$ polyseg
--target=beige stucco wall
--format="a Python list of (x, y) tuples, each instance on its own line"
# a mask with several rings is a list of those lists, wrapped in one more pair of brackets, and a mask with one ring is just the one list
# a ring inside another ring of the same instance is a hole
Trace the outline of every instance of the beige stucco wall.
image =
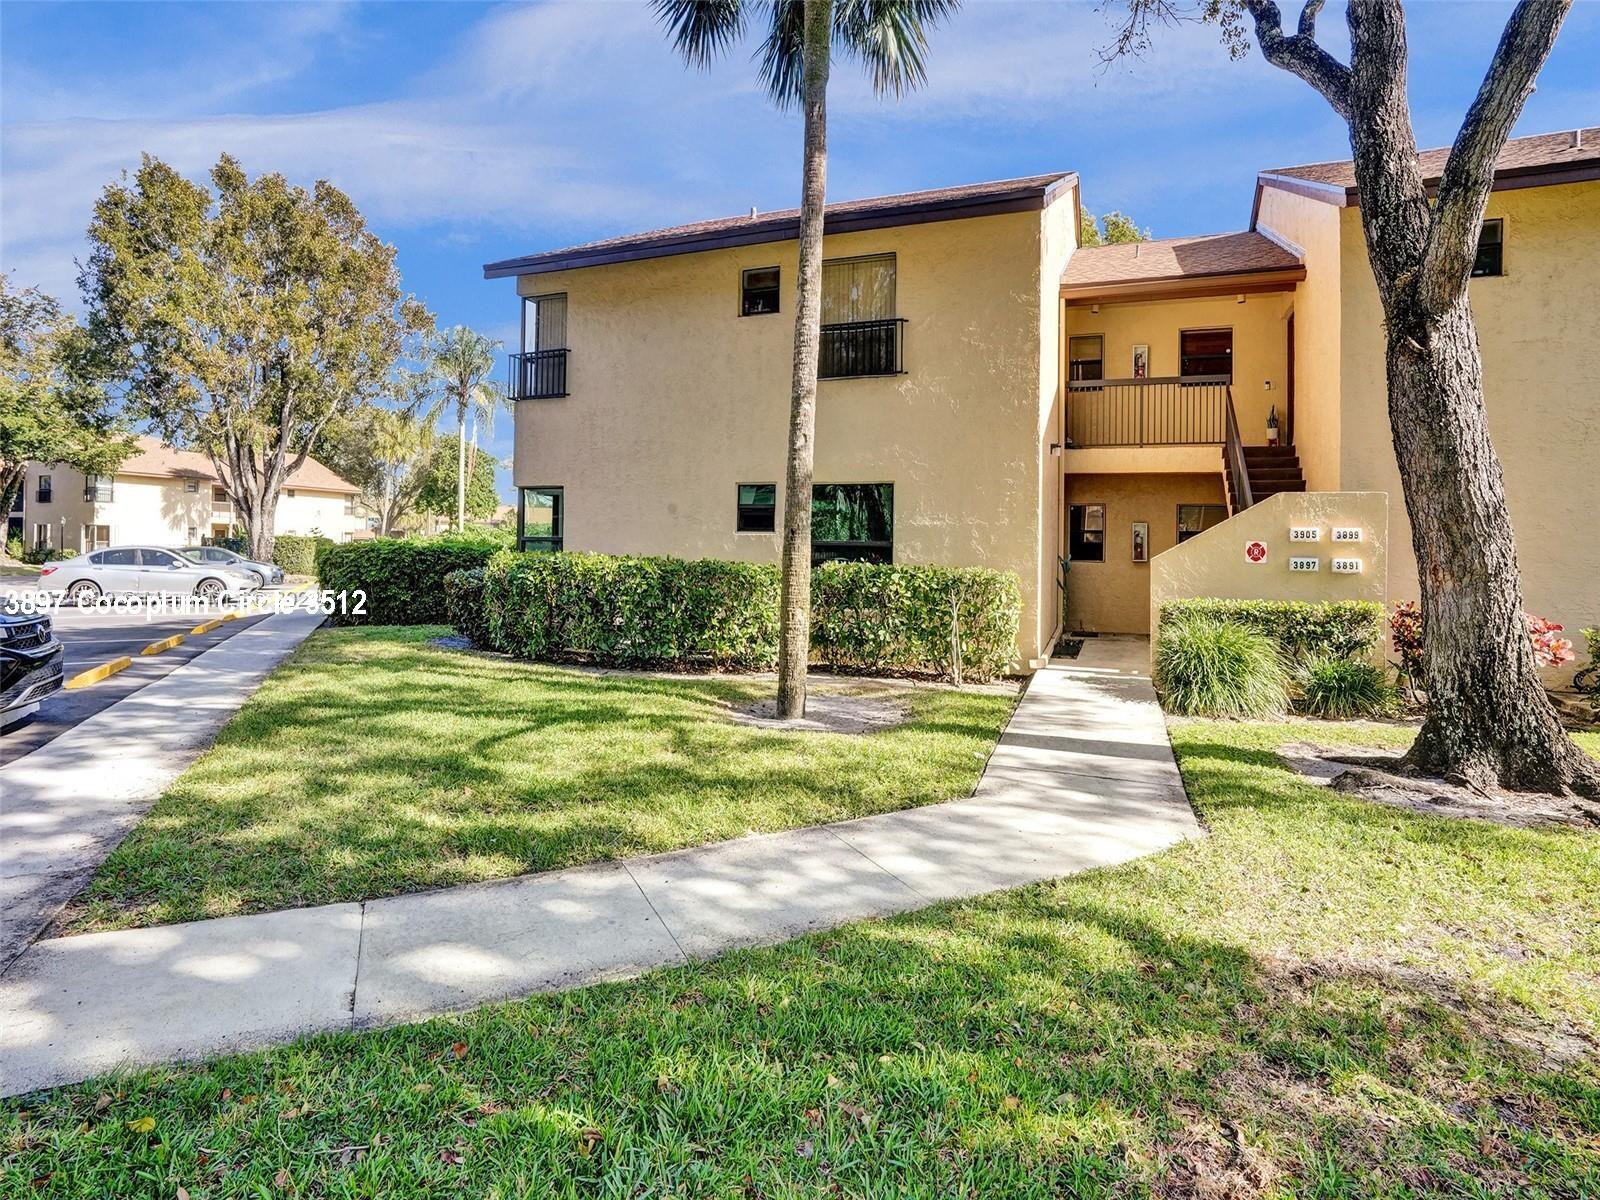
[(1036, 587), (1038, 596), (1035, 647), (1048, 648), (1060, 632), (1061, 603), (1058, 558), (1063, 541), (1065, 484), (1058, 457), (1051, 448), (1062, 441), (1066, 370), (1064, 331), (1067, 311), (1059, 296), (1059, 280), (1077, 246), (1080, 233), (1076, 195), (1065, 195), (1042, 213), (1040, 292), (1040, 408), (1038, 464), (1039, 540), (1035, 556)]
[[(1484, 365), (1486, 402), (1494, 444), (1502, 463), (1528, 610), (1573, 629), (1600, 621), (1600, 363), (1600, 184), (1596, 182), (1492, 192), (1486, 215), (1505, 218), (1505, 275), (1471, 280), (1469, 288)], [(1395, 600), (1417, 598), (1418, 582), (1387, 416), (1381, 309), (1365, 254), (1358, 209), (1343, 209), (1343, 420), (1340, 475), (1344, 488), (1389, 491), (1395, 506), (1395, 544), (1389, 589)]]
[[(1228, 521), (1158, 555), (1151, 564), (1147, 622), (1154, 629), (1161, 604), (1172, 599), (1203, 597), (1302, 601), (1371, 600), (1382, 604), (1386, 601), (1389, 564), (1388, 498), (1380, 492), (1279, 493), (1233, 517)], [(1361, 527), (1364, 539), (1355, 545), (1335, 545), (1331, 540), (1333, 527)], [(1334, 574), (1329, 563), (1333, 557), (1361, 558), (1364, 569), (1358, 574)], [(1322, 539), (1311, 543), (1291, 543), (1289, 530), (1295, 526), (1316, 526)], [(1292, 572), (1289, 561), (1292, 556), (1317, 557), (1322, 563), (1316, 572)], [(1259, 564), (1248, 559), (1244, 548), (1254, 540), (1267, 546), (1267, 557)]]
[[(517, 403), (514, 478), (517, 485), (564, 487), (567, 549), (777, 561), (779, 536), (735, 533), (737, 483), (777, 483), (781, 494), (786, 456), (796, 243), (782, 242), (524, 277), (517, 282), (522, 295), (568, 294), (569, 396)], [(905, 374), (897, 377), (822, 381), (819, 390), (815, 460), (817, 481), (894, 483), (894, 555), (898, 562), (984, 565), (1018, 572), (1024, 596), (1020, 657), (1033, 657), (1054, 621), (1041, 605), (1040, 546), (1055, 540), (1042, 494), (1041, 438), (1056, 385), (1046, 365), (1057, 352), (1053, 340), (1041, 347), (1047, 317), (1040, 309), (1059, 279), (1044, 269), (1066, 250), (1051, 221), (1032, 211), (830, 236), (824, 247), (828, 258), (892, 252), (897, 255), (897, 310), (905, 319)], [(740, 270), (773, 265), (782, 269), (780, 313), (738, 317)], [(1071, 212), (1070, 193), (1052, 207)]]
[[(212, 505), (212, 480), (200, 479), (197, 492), (188, 492), (182, 479), (117, 474), (110, 502), (91, 503), (84, 500), (84, 474), (66, 466), (29, 464), (25, 495), (24, 536), (31, 544), (35, 522), (49, 522), (52, 526), (52, 546), (81, 552), (84, 548), (83, 525), (108, 525), (112, 544), (141, 543), (182, 546), (210, 534), (214, 525), (231, 523), (231, 509), (227, 504)], [(360, 523), (359, 517), (347, 514), (343, 493), (297, 488), (295, 497), (281, 492), (276, 521), (277, 533), (309, 535), (313, 529), (337, 541), (348, 540)], [(53, 499), (47, 506), (37, 503), (37, 478), (42, 473), (52, 477)], [(64, 540), (62, 518), (66, 519)]]
[[(1277, 235), (1302, 252), (1307, 277), (1297, 285), (1294, 297), (1295, 325), (1295, 417), (1294, 440), (1309, 490), (1331, 490), (1340, 487), (1340, 452), (1343, 432), (1340, 399), (1341, 332), (1343, 315), (1341, 284), (1345, 267), (1341, 246), (1340, 208), (1275, 188), (1264, 188), (1257, 220), (1258, 228)], [(1357, 264), (1362, 272), (1367, 270), (1364, 258)]]
[(1067, 504), (1102, 503), (1106, 505), (1106, 549), (1104, 562), (1073, 562), (1067, 576), (1068, 625), (1071, 629), (1107, 633), (1148, 634), (1151, 563), (1132, 562), (1132, 523), (1142, 521), (1149, 525), (1151, 559), (1177, 544), (1177, 505), (1225, 502), (1221, 473), (1170, 475), (1130, 474), (1067, 475), (1066, 480)]
[(1097, 315), (1088, 307), (1073, 306), (1068, 309), (1068, 337), (1099, 334), (1104, 338), (1104, 372), (1107, 379), (1129, 378), (1132, 373), (1132, 349), (1135, 344), (1148, 344), (1151, 356), (1151, 378), (1171, 377), (1180, 374), (1180, 331), (1195, 329), (1229, 328), (1233, 330), (1233, 399), (1244, 444), (1267, 444), (1266, 418), (1271, 407), (1277, 405), (1281, 420), (1285, 405), (1287, 362), (1287, 319), (1292, 307), (1292, 292), (1247, 294), (1242, 304), (1234, 297), (1101, 304)]

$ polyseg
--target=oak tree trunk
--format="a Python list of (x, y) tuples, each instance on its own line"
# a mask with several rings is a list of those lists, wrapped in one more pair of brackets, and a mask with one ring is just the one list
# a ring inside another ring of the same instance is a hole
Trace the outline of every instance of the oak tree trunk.
[(805, 0), (803, 42), (803, 79), (804, 157), (790, 421), (784, 509), (777, 710), (781, 719), (797, 719), (805, 714), (809, 639), (812, 505), (816, 392), (820, 337), (822, 253), (827, 160), (825, 103), (830, 61), (831, 0)]

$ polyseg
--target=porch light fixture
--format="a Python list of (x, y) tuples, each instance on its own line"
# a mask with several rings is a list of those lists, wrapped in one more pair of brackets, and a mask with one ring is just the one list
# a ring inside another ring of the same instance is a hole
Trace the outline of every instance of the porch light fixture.
[(1246, 295), (1242, 293), (1237, 295), (1236, 303), (1241, 304), (1241, 305), (1246, 303)]
[(1090, 306), (1092, 315), (1099, 315), (1100, 309), (1100, 305), (1096, 303)]

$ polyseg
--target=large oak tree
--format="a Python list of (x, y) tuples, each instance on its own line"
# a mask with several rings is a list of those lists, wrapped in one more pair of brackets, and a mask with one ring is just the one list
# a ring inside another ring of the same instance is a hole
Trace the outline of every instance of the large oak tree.
[(277, 501), (283, 482), (310, 457), (329, 421), (383, 394), (394, 366), (433, 322), (421, 305), (402, 294), (394, 249), (371, 232), (351, 199), (324, 180), (307, 191), (272, 173), (250, 181), (237, 161), (225, 154), (209, 174), (215, 193), (148, 155), (136, 173), (108, 186), (96, 205), (89, 232), (91, 252), (79, 280), (88, 309), (86, 323), (103, 372), (122, 383), (128, 417), (147, 422), (169, 442), (206, 453), (244, 526), (253, 558), (270, 559)]
[(1497, 160), (1555, 42), (1571, 0), (1521, 0), (1513, 10), (1447, 158), (1434, 197), (1423, 180), (1406, 91), (1408, 55), (1405, 14), (1400, 0), (1357, 0), (1347, 5), (1351, 61), (1342, 63), (1317, 41), (1316, 24), (1325, 0), (1307, 0), (1290, 34), (1273, 0), (1207, 0), (1196, 8), (1168, 0), (1128, 0), (1128, 19), (1111, 54), (1140, 50), (1154, 25), (1197, 17), (1217, 22), (1237, 55), (1247, 48), (1248, 25), (1266, 61), (1301, 78), (1319, 93), (1348, 126), (1365, 241), (1384, 316), (1388, 411), (1420, 578), (1425, 637), (1426, 719), (1406, 761), (1411, 768), (1484, 787), (1600, 795), (1600, 765), (1583, 753), (1565, 733), (1542, 687), (1525, 620), (1517, 555), (1499, 460), (1490, 439), (1480, 352), (1467, 287)]

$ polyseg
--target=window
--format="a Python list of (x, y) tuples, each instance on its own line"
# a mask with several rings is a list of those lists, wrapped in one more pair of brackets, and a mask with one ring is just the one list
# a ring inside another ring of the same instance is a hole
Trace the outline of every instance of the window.
[(1177, 508), (1177, 542), (1181, 543), (1208, 529), (1220, 524), (1227, 519), (1227, 510), (1224, 504), (1180, 504)]
[(1498, 218), (1483, 222), (1471, 273), (1472, 277), (1499, 276), (1503, 274), (1504, 221)]
[(94, 561), (99, 565), (112, 566), (137, 566), (139, 553), (136, 549), (125, 548), (104, 551), (97, 555)]
[(109, 525), (101, 524), (86, 524), (81, 527), (81, 547), (85, 550), (94, 550), (102, 548), (109, 544), (111, 539)]
[(779, 312), (780, 271), (778, 267), (745, 269), (741, 275), (741, 316), (757, 315)]
[(564, 548), (564, 488), (528, 487), (519, 490), (518, 549), (526, 551), (558, 551)]
[(769, 533), (775, 531), (775, 514), (776, 484), (738, 484), (737, 489), (737, 504), (736, 531)]
[(186, 541), (191, 545), (199, 541), (199, 530), (197, 526), (193, 525), (188, 525), (186, 532)]
[(891, 562), (893, 535), (893, 484), (822, 484), (813, 486), (812, 517), (812, 564), (835, 560)]
[(37, 477), (36, 490), (36, 501), (40, 503), (51, 503), (53, 496), (52, 476), (46, 474), (42, 474)]
[(1069, 561), (1074, 562), (1103, 562), (1105, 553), (1106, 508), (1104, 504), (1074, 504), (1069, 506)]
[(296, 489), (290, 488), (285, 490), (285, 496), (288, 498), (294, 498), (296, 495)]
[(344, 514), (347, 516), (354, 516), (356, 512), (355, 503), (355, 497), (351, 495), (347, 495), (344, 502)]
[(225, 488), (221, 486), (212, 486), (212, 500), (215, 505), (227, 505), (229, 502), (229, 498)]
[(526, 297), (523, 302), (522, 347), (524, 353), (567, 349), (567, 297), (565, 293)]
[(524, 298), (522, 312), (521, 353), (512, 358), (513, 372), (511, 392), (514, 399), (562, 397), (568, 395), (567, 378), (567, 297), (564, 293)]
[(90, 475), (85, 477), (84, 500), (88, 502), (103, 503), (113, 501), (113, 477), (108, 475)]
[(199, 481), (196, 479), (187, 479), (184, 483), (184, 489), (186, 493), (193, 494), (197, 494), (199, 490)]
[(34, 528), (33, 544), (36, 549), (47, 549), (52, 547), (51, 527), (49, 523), (35, 523)]
[(893, 319), (896, 315), (897, 262), (895, 254), (886, 254), (824, 261), (822, 278), (822, 323), (826, 324)]
[(1103, 379), (1103, 335), (1084, 335), (1071, 337), (1069, 341), (1069, 381), (1074, 382), (1098, 381)]
[(1196, 376), (1224, 376), (1232, 379), (1232, 329), (1227, 329), (1184, 330), (1180, 334), (1180, 374), (1185, 377)]
[(144, 549), (139, 552), (141, 557), (143, 566), (151, 568), (168, 568), (183, 565), (178, 557), (164, 551), (152, 549)]

